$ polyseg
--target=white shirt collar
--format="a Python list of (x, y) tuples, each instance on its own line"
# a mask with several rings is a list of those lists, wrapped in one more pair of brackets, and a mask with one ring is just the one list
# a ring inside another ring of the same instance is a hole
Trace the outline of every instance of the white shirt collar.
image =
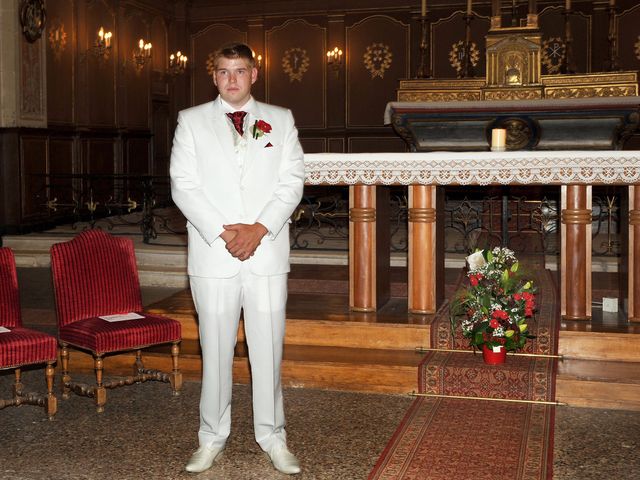
[(252, 96), (249, 99), (241, 108), (235, 108), (223, 100), (221, 96), (217, 96), (224, 113), (228, 113), (238, 111), (244, 111), (255, 115), (256, 106), (256, 102)]

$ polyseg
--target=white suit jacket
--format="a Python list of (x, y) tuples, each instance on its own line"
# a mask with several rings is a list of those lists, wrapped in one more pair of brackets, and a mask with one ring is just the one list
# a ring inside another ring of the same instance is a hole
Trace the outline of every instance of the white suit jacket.
[[(170, 160), (171, 193), (174, 201), (187, 219), (188, 245), (188, 273), (192, 276), (227, 278), (238, 274), (241, 263), (226, 250), (224, 240), (219, 237), (225, 224), (260, 222), (269, 232), (262, 240), (253, 257), (246, 260), (254, 274), (263, 275), (283, 274), (289, 271), (289, 218), (301, 200), (304, 183), (304, 160), (292, 114), (286, 109), (257, 102), (246, 124), (252, 126), (247, 136), (248, 142), (242, 172), (237, 162), (234, 148), (233, 131), (218, 99), (184, 110), (179, 113)], [(250, 132), (256, 120), (263, 120), (272, 126), (271, 132), (254, 140)]]

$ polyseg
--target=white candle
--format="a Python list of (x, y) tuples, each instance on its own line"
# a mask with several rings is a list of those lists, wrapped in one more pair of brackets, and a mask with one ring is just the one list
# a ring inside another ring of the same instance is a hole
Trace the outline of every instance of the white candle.
[(472, 0), (467, 0), (467, 15), (471, 15), (472, 13)]
[(506, 129), (498, 128), (492, 129), (491, 151), (504, 151), (506, 148)]
[(421, 14), (423, 17), (426, 16), (426, 0), (422, 0), (421, 5)]
[(565, 4), (565, 8), (566, 10), (570, 10), (571, 8), (571, 0), (566, 0)]

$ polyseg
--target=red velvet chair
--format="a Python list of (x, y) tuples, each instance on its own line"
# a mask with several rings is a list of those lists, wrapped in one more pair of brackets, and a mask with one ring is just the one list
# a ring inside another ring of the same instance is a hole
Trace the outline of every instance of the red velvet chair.
[[(57, 399), (53, 393), (54, 375), (54, 364), (57, 359), (57, 348), (55, 336), (22, 327), (18, 285), (14, 254), (8, 247), (0, 248), (0, 328), (0, 370), (13, 369), (15, 374), (15, 380), (12, 398), (6, 400), (0, 399), (0, 409), (10, 406), (18, 406), (24, 404), (43, 406), (49, 418), (52, 419), (57, 410)], [(21, 366), (46, 364), (45, 371), (47, 394), (25, 393), (21, 375)]]
[[(62, 368), (63, 398), (68, 398), (69, 391), (95, 398), (97, 412), (103, 412), (106, 401), (106, 389), (152, 380), (170, 382), (174, 395), (178, 395), (182, 385), (182, 376), (178, 367), (179, 343), (181, 339), (181, 325), (176, 320), (143, 312), (140, 289), (133, 242), (127, 238), (113, 236), (101, 230), (96, 229), (83, 232), (71, 241), (55, 244), (51, 247), (51, 265), (55, 295)], [(95, 385), (72, 382), (69, 372), (69, 347), (91, 352), (93, 356), (96, 379)], [(103, 359), (105, 355), (136, 351), (133, 375), (119, 380), (103, 381)], [(140, 351), (147, 346), (171, 343), (172, 372), (168, 373), (144, 368)], [(99, 317), (117, 314), (127, 314), (134, 312), (143, 318), (121, 321), (107, 321)]]

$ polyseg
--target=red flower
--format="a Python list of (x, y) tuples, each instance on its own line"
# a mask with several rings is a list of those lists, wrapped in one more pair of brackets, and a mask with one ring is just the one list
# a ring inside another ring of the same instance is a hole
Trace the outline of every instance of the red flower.
[(492, 314), (492, 318), (495, 319), (508, 320), (509, 317), (507, 312), (503, 310), (497, 309), (499, 310), (494, 310)]
[(497, 319), (496, 318), (492, 318), (489, 323), (490, 327), (496, 329), (499, 325), (499, 323)]
[(256, 127), (264, 133), (270, 133), (272, 129), (271, 125), (266, 122), (262, 120), (258, 120)]
[(478, 273), (479, 274), (473, 274), (469, 276), (469, 280), (471, 285), (475, 287), (476, 286), (478, 285), (480, 280), (483, 278), (484, 278), (482, 274)]
[(533, 309), (525, 308), (525, 317), (531, 317), (533, 314)]
[(513, 298), (515, 301), (519, 301), (523, 299), (522, 294), (520, 293), (515, 293), (513, 294)]

